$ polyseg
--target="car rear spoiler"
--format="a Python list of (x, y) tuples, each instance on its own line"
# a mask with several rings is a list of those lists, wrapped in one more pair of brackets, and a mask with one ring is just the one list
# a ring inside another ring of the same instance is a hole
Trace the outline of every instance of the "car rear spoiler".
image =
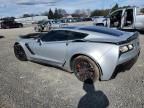
[(119, 46), (121, 44), (127, 43), (138, 38), (139, 36), (139, 32), (134, 32), (134, 34), (126, 40), (124, 41), (118, 42)]

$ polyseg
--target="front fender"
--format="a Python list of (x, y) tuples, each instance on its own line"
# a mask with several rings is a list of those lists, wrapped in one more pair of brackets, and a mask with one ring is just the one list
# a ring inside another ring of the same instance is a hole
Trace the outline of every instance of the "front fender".
[(26, 48), (25, 44), (29, 42), (31, 40), (29, 39), (23, 39), (19, 38), (15, 43), (16, 45), (16, 43), (20, 44), (25, 52), (26, 55), (28, 60), (30, 60), (31, 55), (30, 51)]

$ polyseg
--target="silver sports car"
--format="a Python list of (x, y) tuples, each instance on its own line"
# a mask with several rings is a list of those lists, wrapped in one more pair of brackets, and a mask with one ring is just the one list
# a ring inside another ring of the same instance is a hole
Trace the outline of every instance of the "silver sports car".
[(93, 81), (98, 80), (108, 80), (111, 78), (114, 71), (117, 66), (126, 62), (134, 58), (139, 54), (140, 50), (139, 37), (137, 32), (133, 33), (126, 32), (112, 29), (103, 27), (88, 26), (86, 27), (84, 26), (78, 27), (72, 26), (74, 27), (69, 27), (61, 28), (54, 30), (51, 31), (45, 34), (41, 35), (37, 38), (22, 39), (18, 39), (16, 43), (14, 45), (14, 52), (17, 58), (22, 61), (28, 61), (26, 60), (32, 61), (49, 64), (55, 66), (61, 67), (71, 72), (74, 72), (76, 76), (80, 81), (84, 81), (87, 79), (92, 79)]

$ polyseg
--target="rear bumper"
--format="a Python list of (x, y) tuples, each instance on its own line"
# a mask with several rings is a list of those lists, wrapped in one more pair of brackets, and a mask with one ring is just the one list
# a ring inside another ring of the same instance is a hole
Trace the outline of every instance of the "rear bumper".
[(131, 51), (121, 55), (118, 61), (118, 64), (116, 65), (119, 65), (127, 62), (136, 57), (140, 54), (140, 47), (136, 48), (135, 49)]

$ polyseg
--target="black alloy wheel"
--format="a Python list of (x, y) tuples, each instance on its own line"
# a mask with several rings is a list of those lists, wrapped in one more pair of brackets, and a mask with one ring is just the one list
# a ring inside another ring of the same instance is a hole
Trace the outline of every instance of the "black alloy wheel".
[(23, 61), (27, 61), (27, 57), (24, 50), (23, 49), (19, 44), (15, 45), (14, 46), (14, 51), (15, 55), (19, 60)]

